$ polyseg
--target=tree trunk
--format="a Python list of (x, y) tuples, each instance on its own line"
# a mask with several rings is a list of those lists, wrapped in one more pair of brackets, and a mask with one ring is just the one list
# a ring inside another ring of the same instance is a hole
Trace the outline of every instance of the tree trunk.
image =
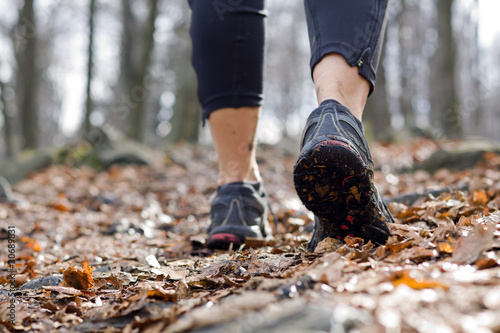
[(92, 87), (93, 69), (93, 53), (95, 21), (96, 0), (90, 0), (89, 7), (89, 11), (88, 26), (89, 32), (87, 68), (87, 76), (86, 95), (85, 114), (83, 124), (83, 131), (84, 135), (88, 134), (91, 129), (90, 117), (93, 109), (93, 102), (91, 94)]
[(2, 114), (4, 121), (3, 127), (4, 129), (4, 137), (6, 156), (8, 158), (14, 157), (15, 153), (14, 136), (13, 138), (12, 124), (8, 110), (7, 100), (5, 97), (5, 84), (0, 80), (0, 101), (2, 105)]
[(21, 116), (21, 131), (23, 138), (22, 149), (36, 149), (38, 141), (38, 116), (37, 103), (38, 81), (38, 71), (36, 67), (36, 56), (37, 40), (36, 19), (34, 11), (34, 0), (25, 0), (24, 5), (20, 13), (19, 22), (17, 27), (20, 34), (21, 41), (24, 45), (24, 49), (17, 49), (18, 73), (17, 77), (19, 90), (17, 92), (19, 97), (18, 104)]
[(173, 114), (170, 120), (171, 130), (167, 137), (167, 141), (174, 142), (183, 141), (194, 142), (198, 141), (201, 116), (196, 91), (196, 76), (191, 64), (191, 53), (192, 51), (191, 44), (184, 42), (189, 40), (189, 20), (185, 20), (176, 30), (176, 34), (180, 37), (180, 42), (176, 47), (175, 58), (176, 68), (175, 72), (176, 80), (175, 103), (173, 107)]
[(201, 117), (196, 94), (196, 77), (194, 71), (191, 66), (190, 57), (186, 56), (182, 61), (176, 75), (177, 86), (175, 103), (173, 108), (174, 112), (170, 122), (172, 127), (167, 139), (172, 142), (184, 141), (193, 142), (198, 142), (200, 122)]
[[(482, 88), (480, 75), (481, 61), (482, 57), (481, 48), (479, 41), (479, 19), (477, 13), (474, 22), (474, 34), (473, 39), (471, 42), (473, 51), (471, 55), (472, 75), (472, 83), (473, 95), (475, 98), (476, 103), (473, 118), (473, 134), (478, 135), (485, 135), (484, 110)], [(474, 0), (474, 9), (478, 14), (479, 10), (479, 0)]]
[(390, 140), (391, 134), (391, 116), (389, 111), (388, 98), (386, 83), (386, 78), (384, 65), (385, 51), (385, 46), (383, 46), (379, 66), (377, 70), (377, 81), (375, 89), (371, 96), (368, 98), (363, 117), (369, 125), (374, 139), (378, 141)]
[[(131, 106), (128, 131), (129, 138), (142, 142), (144, 134), (144, 121), (146, 118), (146, 103), (149, 88), (146, 86), (145, 82), (154, 44), (155, 21), (158, 13), (158, 4), (159, 0), (150, 0), (150, 10), (146, 28), (144, 32), (143, 39), (142, 50), (136, 72), (134, 76), (135, 78), (133, 86), (129, 93), (132, 101)], [(125, 26), (128, 22), (124, 22)]]
[(456, 62), (456, 48), (453, 33), (452, 20), (453, 4), (454, 0), (435, 0), (437, 8), (437, 18), (438, 46), (435, 54), (432, 60), (432, 73), (431, 102), (432, 113), (435, 121), (439, 119), (445, 135), (451, 138), (459, 138), (462, 134), (462, 119), (457, 101), (456, 92), (455, 66)]
[[(401, 63), (401, 95), (400, 99), (401, 111), (404, 118), (404, 122), (406, 129), (410, 129), (415, 126), (415, 113), (412, 102), (415, 93), (413, 73), (414, 69), (410, 59), (411, 56), (415, 56), (415, 50), (414, 45), (416, 42), (413, 37), (411, 41), (404, 38), (401, 33), (404, 29), (414, 29), (413, 22), (413, 18), (418, 14), (416, 5), (408, 4), (408, 0), (404, 0), (400, 2), (402, 7), (401, 13), (401, 17), (399, 21), (399, 26), (400, 36), (399, 41), (401, 52), (400, 65)], [(414, 34), (416, 35), (415, 31), (413, 30)]]

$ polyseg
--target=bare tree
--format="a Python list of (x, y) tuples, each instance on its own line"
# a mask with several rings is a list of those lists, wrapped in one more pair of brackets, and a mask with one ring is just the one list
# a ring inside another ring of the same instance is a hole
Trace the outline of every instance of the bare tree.
[(485, 135), (483, 119), (484, 115), (482, 104), (483, 104), (482, 89), (480, 73), (481, 59), (478, 30), (479, 10), (479, 0), (474, 1), (463, 5), (457, 13), (458, 17), (455, 28), (457, 42), (461, 46), (458, 50), (457, 73), (458, 87), (461, 112), (464, 118), (463, 130), (466, 134)]
[(90, 116), (93, 110), (93, 102), (91, 92), (92, 88), (93, 70), (94, 37), (96, 4), (96, 0), (90, 0), (89, 4), (89, 8), (88, 27), (89, 31), (88, 35), (89, 37), (87, 53), (87, 74), (86, 97), (85, 112), (83, 124), (83, 132), (86, 134), (90, 132), (91, 128)]
[(39, 73), (36, 66), (37, 56), (37, 29), (36, 18), (34, 10), (34, 0), (25, 0), (19, 15), (19, 20), (15, 28), (14, 41), (17, 65), (17, 87), (16, 91), (18, 98), (18, 107), (20, 111), (21, 119), (21, 131), (23, 139), (23, 148), (32, 149), (37, 148), (38, 142), (38, 121), (37, 98), (39, 79)]
[[(307, 26), (305, 20), (304, 6), (302, 1), (289, 1), (285, 2), (275, 2), (269, 4), (268, 33), (266, 52), (264, 94), (266, 99), (265, 107), (272, 111), (281, 124), (281, 135), (285, 138), (290, 138), (290, 120), (293, 116), (298, 114), (307, 99), (313, 92), (310, 75), (309, 62), (310, 52), (308, 44), (303, 42), (307, 37)], [(285, 30), (287, 37), (282, 37)]]
[(371, 96), (368, 98), (363, 118), (369, 126), (374, 139), (378, 141), (388, 140), (391, 136), (391, 115), (389, 109), (384, 62), (386, 52), (385, 52), (385, 46), (382, 51), (380, 64), (377, 71), (377, 81), (375, 89)]
[[(142, 38), (141, 52), (137, 63), (132, 63), (133, 68), (131, 81), (132, 85), (129, 93), (132, 99), (129, 121), (127, 132), (129, 137), (138, 141), (142, 141), (144, 134), (144, 122), (146, 115), (145, 101), (147, 100), (148, 88), (145, 81), (150, 63), (152, 51), (154, 46), (155, 21), (158, 14), (158, 4), (159, 0), (150, 0), (150, 8), (146, 26)], [(128, 0), (124, 4), (125, 16), (131, 16), (130, 4)], [(128, 21), (124, 21), (124, 26), (128, 25)], [(133, 47), (130, 44), (126, 47)], [(125, 42), (129, 43), (130, 39)]]
[(15, 153), (15, 149), (13, 132), (12, 123), (8, 108), (8, 104), (7, 99), (5, 96), (5, 83), (0, 80), (0, 101), (2, 109), (3, 122), (4, 136), (5, 147), (6, 157), (10, 158), (14, 157)]
[(433, 118), (433, 123), (441, 124), (445, 135), (452, 138), (457, 138), (462, 136), (462, 119), (457, 101), (455, 72), (456, 62), (456, 48), (452, 24), (454, 0), (436, 0), (437, 16), (438, 46), (432, 60), (432, 72), (433, 76), (431, 80), (432, 85), (430, 99)]
[[(176, 87), (175, 92), (175, 102), (173, 108), (173, 114), (170, 120), (171, 130), (166, 139), (171, 142), (184, 141), (194, 142), (198, 141), (201, 116), (200, 109), (196, 94), (196, 76), (191, 64), (191, 53), (192, 51), (189, 34), (189, 16), (185, 14), (177, 23), (174, 29), (177, 37), (175, 44), (171, 47), (173, 51), (172, 57), (172, 63), (176, 65), (171, 67), (175, 74), (175, 83)], [(183, 13), (188, 13), (187, 8), (183, 8)], [(184, 3), (180, 5), (186, 6)]]
[(420, 23), (419, 10), (419, 3), (414, 1), (402, 0), (401, 2), (402, 10), (399, 19), (399, 26), (400, 36), (399, 40), (401, 51), (401, 85), (402, 85), (400, 102), (401, 104), (401, 111), (404, 117), (405, 125), (406, 128), (412, 128), (415, 124), (415, 115), (412, 101), (416, 92), (414, 83), (417, 69), (415, 65), (415, 58), (421, 47), (421, 43), (417, 42), (418, 34), (416, 30), (416, 25)]
[(475, 134), (479, 134), (483, 132), (484, 128), (484, 116), (485, 114), (482, 102), (483, 101), (481, 87), (480, 72), (481, 60), (482, 56), (479, 43), (479, 4), (479, 0), (474, 0), (473, 6), (476, 16), (472, 20), (473, 29), (474, 33), (471, 42), (471, 56), (470, 54), (472, 73), (472, 81), (473, 83), (471, 87), (476, 102), (474, 112), (473, 130)]

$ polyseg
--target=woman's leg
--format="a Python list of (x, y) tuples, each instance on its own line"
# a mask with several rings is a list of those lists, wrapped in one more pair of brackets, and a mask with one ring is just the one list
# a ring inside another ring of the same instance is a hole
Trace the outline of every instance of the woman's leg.
[(373, 162), (363, 132), (361, 118), (366, 100), (375, 83), (375, 73), (379, 58), (385, 25), (387, 0), (361, 0), (355, 1), (333, 0), (328, 1), (316, 0), (305, 0), (305, 4), (311, 48), (311, 69), (316, 88), (319, 107), (312, 112), (307, 122), (302, 142), (301, 153), (294, 169), (294, 180), (297, 193), (307, 208), (315, 214), (315, 227), (313, 236), (307, 248), (313, 252), (317, 243), (328, 237), (334, 237), (342, 240), (347, 236), (363, 238), (367, 242), (383, 244), (391, 234), (385, 222), (391, 222), (392, 218), (381, 199), (373, 182)]
[(318, 105), (327, 100), (335, 100), (347, 107), (357, 119), (361, 120), (365, 104), (370, 90), (370, 83), (358, 73), (358, 67), (352, 67), (347, 63), (342, 55), (335, 53), (330, 53), (323, 57), (319, 63), (314, 67), (313, 74), (313, 78), (316, 90)]
[[(365, 91), (368, 82), (368, 94), (373, 91), (375, 83), (375, 76), (381, 52), (386, 24), (388, 0), (362, 0), (354, 1), (332, 0), (327, 1), (315, 0), (304, 0), (311, 50), (311, 58), (310, 65), (318, 96), (319, 104), (331, 95), (339, 96), (346, 99), (354, 98), (353, 105), (357, 108), (364, 97), (360, 89)], [(367, 82), (360, 82), (356, 74)]]
[(209, 121), (214, 144), (219, 160), (219, 185), (232, 182), (261, 181), (255, 157), (255, 137), (263, 94), (263, 69), (265, 26), (265, 15), (264, 0), (218, 0), (214, 1), (202, 0), (191, 0), (192, 19), (190, 32), (193, 44), (193, 52), (192, 61), (198, 77), (198, 96), (203, 108), (203, 117)]
[(219, 185), (235, 182), (248, 182), (255, 181), (260, 182), (261, 180), (256, 159), (256, 130), (260, 113), (260, 107), (242, 107), (240, 108), (228, 108), (217, 110), (217, 112), (212, 113), (209, 119), (213, 142), (218, 155), (219, 169)]
[(256, 146), (256, 132), (263, 95), (263, 69), (265, 26), (265, 16), (264, 0), (189, 0), (192, 9), (191, 34), (193, 46), (192, 60), (198, 79), (198, 96), (202, 105), (204, 121), (208, 119), (219, 163), (219, 186), (211, 208), (211, 224), (209, 228), (208, 246), (216, 248), (227, 248), (232, 243), (237, 247), (248, 237), (267, 237), (271, 234), (267, 219), (267, 198), (260, 183), (260, 176), (255, 156)]

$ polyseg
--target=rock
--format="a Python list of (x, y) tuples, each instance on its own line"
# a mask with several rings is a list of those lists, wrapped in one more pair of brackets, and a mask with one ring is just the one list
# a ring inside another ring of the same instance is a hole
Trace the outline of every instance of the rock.
[(58, 286), (60, 282), (62, 282), (63, 281), (62, 276), (55, 275), (53, 276), (49, 276), (35, 279), (28, 282), (24, 284), (19, 288), (20, 290), (41, 289), (45, 286)]
[(0, 176), (0, 202), (9, 202), (13, 200), (13, 192), (11, 186), (7, 180), (3, 177)]
[(464, 191), (468, 190), (468, 184), (461, 184), (456, 186), (444, 188), (442, 189), (430, 190), (423, 193), (415, 193), (403, 194), (398, 196), (392, 197), (383, 197), (385, 204), (394, 203), (399, 203), (404, 204), (408, 206), (411, 206), (420, 199), (424, 199), (430, 196), (437, 197), (446, 192)]
[(107, 229), (100, 232), (105, 235), (112, 235), (117, 233), (122, 234), (129, 234), (131, 235), (137, 233), (143, 235), (147, 238), (152, 238), (156, 227), (154, 222), (150, 220), (145, 220), (140, 222), (136, 221), (132, 221), (123, 217), (119, 221), (112, 224)]
[(123, 165), (123, 164), (146, 165), (150, 165), (147, 161), (141, 157), (132, 153), (129, 153), (117, 151), (104, 151), (98, 154), (98, 159), (105, 169), (117, 164)]
[(470, 142), (463, 142), (454, 147), (441, 149), (432, 154), (430, 157), (414, 167), (414, 171), (420, 169), (433, 173), (440, 169), (457, 170), (462, 170), (474, 167), (479, 161), (483, 160), (485, 153), (492, 152), (500, 155), (500, 144), (482, 141), (472, 141)]
[(304, 275), (296, 282), (287, 284), (279, 290), (278, 296), (280, 299), (293, 298), (298, 296), (306, 290), (312, 289), (314, 286), (314, 282), (312, 278), (308, 275)]
[(13, 185), (23, 179), (31, 173), (46, 167), (50, 166), (52, 163), (52, 159), (49, 154), (41, 153), (35, 153), (33, 154), (29, 153), (29, 154), (21, 156), (15, 160), (9, 160), (0, 162), (0, 175)]
[(105, 169), (117, 164), (152, 165), (154, 162), (163, 161), (163, 153), (155, 150), (144, 144), (126, 138), (125, 135), (110, 127), (94, 128), (87, 138), (92, 145), (92, 150), (88, 157), (89, 162)]

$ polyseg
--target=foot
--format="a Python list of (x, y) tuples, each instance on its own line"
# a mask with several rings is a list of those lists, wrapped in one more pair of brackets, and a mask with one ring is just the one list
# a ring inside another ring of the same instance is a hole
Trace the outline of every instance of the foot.
[(310, 114), (304, 133), (300, 155), (294, 169), (294, 182), (297, 193), (304, 205), (315, 214), (315, 224), (313, 236), (308, 245), (308, 250), (312, 252), (316, 247), (317, 243), (329, 236), (342, 240), (347, 236), (360, 237), (366, 242), (371, 241), (377, 244), (384, 244), (390, 235), (386, 222), (393, 222), (393, 218), (383, 202), (373, 182), (373, 162), (364, 136), (362, 123), (352, 115), (348, 109), (334, 100), (326, 100), (315, 110)]
[(246, 237), (261, 238), (266, 238), (270, 237), (272, 233), (268, 221), (268, 211), (267, 196), (261, 184), (257, 182), (254, 183), (234, 182), (217, 187), (217, 193), (211, 206), (211, 224), (208, 231), (208, 239), (207, 246), (211, 248), (224, 249), (229, 249), (231, 242), (234, 247), (238, 247), (245, 242)]

